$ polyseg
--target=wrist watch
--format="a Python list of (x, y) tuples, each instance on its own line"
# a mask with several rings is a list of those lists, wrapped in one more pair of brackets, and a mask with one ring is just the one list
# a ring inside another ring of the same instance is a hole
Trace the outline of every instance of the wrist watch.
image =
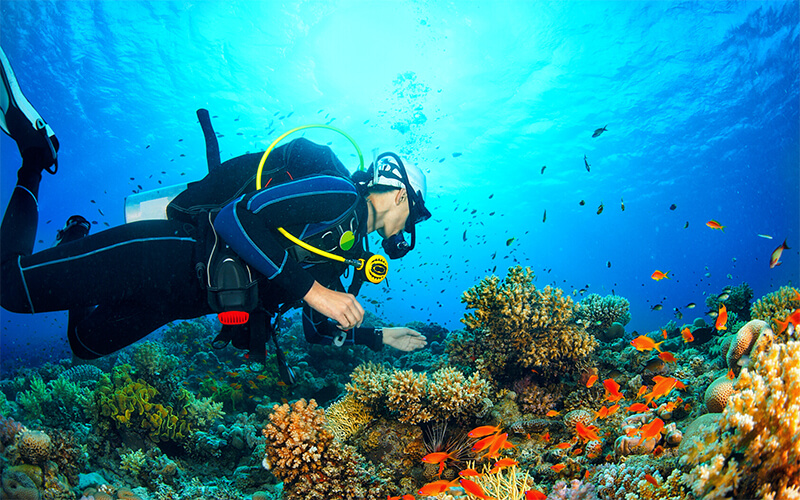
[(379, 346), (382, 346), (384, 342), (383, 341), (383, 328), (375, 328), (374, 331), (375, 335), (379, 338), (380, 342), (379, 341)]

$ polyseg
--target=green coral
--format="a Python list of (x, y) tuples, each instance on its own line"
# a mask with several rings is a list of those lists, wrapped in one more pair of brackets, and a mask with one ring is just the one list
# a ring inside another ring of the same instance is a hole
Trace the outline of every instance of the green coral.
[(454, 336), (448, 343), (447, 350), (451, 360), (467, 366), (476, 366), (478, 370), (494, 378), (505, 372), (507, 367), (526, 368), (536, 367), (537, 371), (554, 373), (560, 370), (574, 369), (578, 362), (593, 352), (598, 341), (578, 322), (578, 309), (569, 296), (560, 289), (548, 286), (538, 291), (533, 284), (533, 274), (530, 269), (517, 266), (510, 269), (506, 278), (501, 280), (496, 276), (489, 276), (463, 294), (462, 300), (472, 312), (466, 314), (462, 321), (467, 327), (466, 335)]
[(89, 397), (89, 390), (80, 387), (80, 385), (65, 378), (57, 378), (45, 383), (41, 377), (36, 376), (30, 379), (30, 390), (18, 393), (17, 400), (27, 415), (32, 418), (37, 418), (50, 425), (70, 423), (83, 417), (83, 409)]
[(187, 439), (191, 432), (191, 427), (187, 418), (188, 412), (187, 408), (193, 398), (189, 392), (184, 389), (178, 390), (177, 394), (172, 395), (172, 404), (168, 403), (157, 389), (142, 379), (134, 381), (129, 374), (130, 365), (123, 365), (115, 367), (111, 377), (103, 375), (98, 382), (94, 395), (97, 412), (107, 426), (118, 428), (125, 428), (144, 431), (153, 442)]
[(743, 282), (742, 284), (732, 287), (725, 287), (722, 292), (729, 296), (723, 300), (719, 299), (719, 295), (711, 295), (706, 298), (705, 304), (709, 311), (719, 311), (720, 305), (725, 304), (729, 317), (728, 323), (730, 324), (730, 314), (734, 313), (740, 321), (746, 322), (756, 317), (751, 318), (750, 307), (750, 302), (754, 295), (753, 291), (747, 283)]
[(147, 379), (151, 379), (165, 376), (172, 372), (179, 364), (179, 360), (176, 356), (167, 354), (163, 347), (159, 343), (147, 341), (135, 347), (133, 353), (133, 364), (139, 374)]

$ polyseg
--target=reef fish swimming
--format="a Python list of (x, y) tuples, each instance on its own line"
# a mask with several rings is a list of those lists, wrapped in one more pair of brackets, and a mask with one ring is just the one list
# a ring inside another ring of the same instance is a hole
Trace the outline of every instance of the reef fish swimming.
[(592, 135), (593, 138), (599, 137), (603, 132), (607, 131), (607, 125), (603, 127), (596, 129)]
[(657, 270), (652, 273), (651, 278), (652, 279), (656, 281), (659, 281), (663, 279), (669, 279), (668, 273), (671, 271), (663, 272), (659, 271), (661, 270)]
[(791, 249), (787, 245), (785, 239), (784, 242), (772, 252), (769, 265), (771, 269), (781, 264), (780, 260), (779, 260), (782, 254), (783, 250)]

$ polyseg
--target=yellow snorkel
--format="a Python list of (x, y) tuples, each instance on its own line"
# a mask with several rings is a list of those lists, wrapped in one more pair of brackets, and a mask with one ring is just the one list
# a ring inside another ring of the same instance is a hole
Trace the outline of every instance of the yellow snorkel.
[[(386, 277), (388, 270), (388, 263), (382, 255), (374, 254), (366, 260), (362, 259), (349, 259), (314, 247), (297, 238), (282, 227), (277, 227), (278, 231), (291, 242), (308, 251), (320, 256), (355, 267), (359, 271), (363, 271), (368, 281), (376, 284), (381, 282)], [(301, 130), (312, 128), (323, 128), (338, 132), (350, 141), (357, 151), (360, 163), (359, 170), (364, 170), (364, 161), (362, 153), (355, 140), (342, 130), (328, 125), (316, 124), (311, 124), (294, 128), (281, 135), (271, 143), (260, 160), (256, 177), (256, 188), (260, 190), (262, 186), (262, 176), (263, 168), (269, 155), (279, 142), (291, 134)], [(355, 238), (351, 231), (347, 231), (340, 240), (340, 247), (345, 250), (352, 248)]]

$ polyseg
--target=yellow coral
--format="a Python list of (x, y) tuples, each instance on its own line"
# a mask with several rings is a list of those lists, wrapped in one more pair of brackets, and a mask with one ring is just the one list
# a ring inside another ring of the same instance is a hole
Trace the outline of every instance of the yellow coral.
[(470, 331), (480, 332), (491, 340), (487, 347), (501, 351), (501, 355), (525, 367), (555, 368), (562, 362), (576, 360), (592, 353), (597, 343), (593, 336), (587, 333), (583, 326), (576, 322), (577, 308), (570, 296), (564, 295), (561, 289), (546, 286), (543, 290), (537, 290), (533, 284), (533, 274), (530, 269), (517, 266), (510, 269), (506, 278), (502, 281), (495, 276), (487, 277), (478, 285), (464, 292), (462, 300), (472, 312), (466, 314), (462, 321)]
[(371, 409), (365, 404), (356, 400), (352, 393), (348, 392), (344, 397), (331, 404), (325, 411), (328, 427), (338, 439), (343, 440), (355, 434), (374, 419)]
[[(731, 396), (719, 422), (719, 426), (700, 439), (696, 439), (683, 459), (696, 465), (684, 479), (695, 494), (707, 499), (723, 498), (732, 493), (735, 498), (786, 498), (792, 490), (800, 486), (800, 443), (797, 439), (800, 428), (800, 342), (789, 342), (785, 344), (776, 344), (757, 355), (752, 371), (744, 368), (734, 387), (736, 393)], [(734, 459), (738, 455), (743, 457), (739, 460)]]
[[(770, 293), (759, 299), (751, 306), (751, 318), (756, 319), (760, 319), (768, 322), (772, 321), (774, 326), (778, 326), (773, 322), (776, 320), (784, 321), (795, 309), (800, 308), (800, 300), (798, 300), (800, 290), (793, 287), (785, 286), (774, 292)], [(784, 341), (789, 339), (781, 337)]]
[(351, 382), (346, 386), (348, 391), (356, 401), (369, 405), (373, 409), (384, 407), (390, 411), (399, 414), (398, 420), (403, 423), (416, 424), (433, 420), (446, 420), (468, 414), (475, 414), (483, 406), (483, 401), (489, 394), (489, 383), (477, 373), (467, 378), (459, 370), (449, 367), (442, 368), (433, 373), (429, 379), (426, 373), (416, 373), (412, 370), (389, 370), (378, 365), (368, 363), (357, 367), (351, 375)]

